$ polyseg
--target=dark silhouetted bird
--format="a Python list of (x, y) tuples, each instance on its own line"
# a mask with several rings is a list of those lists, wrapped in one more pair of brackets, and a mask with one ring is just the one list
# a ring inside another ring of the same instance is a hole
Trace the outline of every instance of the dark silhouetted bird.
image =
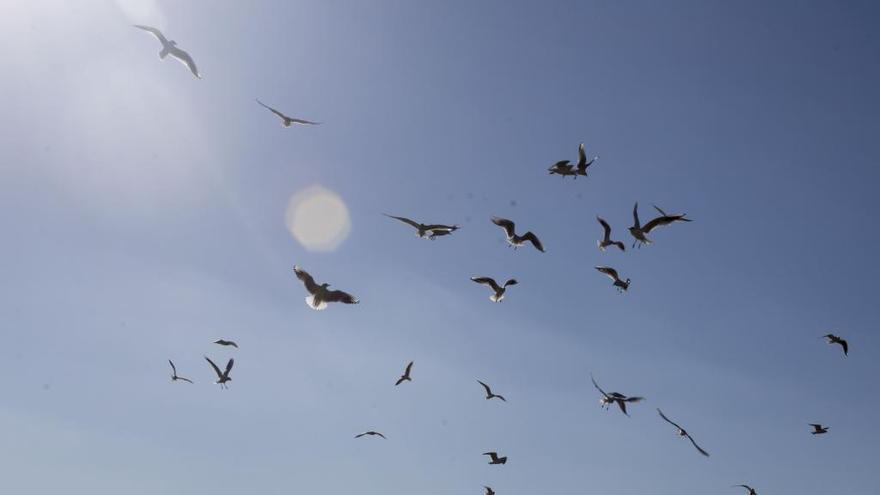
[(395, 386), (399, 385), (405, 381), (411, 381), (411, 379), (410, 375), (412, 367), (414, 363), (413, 361), (410, 361), (406, 367), (404, 374), (399, 378), (395, 384)]
[(172, 369), (171, 381), (173, 382), (179, 380), (187, 382), (192, 384), (193, 383), (190, 379), (178, 376), (177, 373), (176, 368), (173, 362), (169, 359), (168, 361)]
[(486, 455), (490, 457), (489, 465), (490, 464), (506, 464), (507, 460), (507, 457), (499, 457), (497, 453), (498, 452), (486, 452), (488, 453), (484, 453), (481, 455)]
[(699, 453), (709, 458), (709, 453), (700, 447), (690, 435), (690, 434), (679, 425), (674, 422), (665, 416), (661, 410), (658, 407), (657, 410), (661, 418), (672, 425), (677, 428), (679, 436), (687, 438), (693, 445), (697, 449)]
[(638, 215), (638, 203), (636, 201), (633, 212), (634, 225), (628, 229), (630, 233), (635, 239), (632, 247), (650, 244), (653, 242), (645, 236), (658, 227), (665, 226), (675, 222), (691, 222), (692, 220), (685, 218), (686, 214), (671, 215), (667, 214), (657, 206), (653, 207), (662, 215), (653, 219), (643, 226), (640, 225), (640, 221)]
[(814, 431), (811, 432), (812, 435), (817, 435), (824, 434), (828, 432), (829, 428), (824, 426), (820, 424), (811, 424), (809, 425), (813, 427)]
[(604, 232), (603, 239), (597, 241), (597, 244), (600, 250), (604, 251), (609, 246), (615, 246), (621, 250), (621, 251), (625, 251), (625, 244), (621, 241), (615, 241), (611, 240), (611, 228), (609, 224), (603, 218), (596, 216), (597, 220), (602, 227)]
[(217, 339), (219, 340), (214, 341), (214, 343), (223, 346), (231, 346), (237, 348), (238, 348), (238, 345), (233, 341), (226, 340), (222, 339)]
[(625, 281), (620, 278), (616, 269), (610, 267), (604, 266), (596, 266), (595, 269), (600, 272), (604, 274), (613, 280), (613, 286), (617, 288), (618, 292), (627, 291), (630, 284), (630, 280), (628, 277)]
[(471, 280), (477, 283), (489, 286), (494, 292), (489, 299), (493, 302), (499, 302), (504, 299), (505, 292), (507, 287), (518, 284), (517, 280), (511, 278), (502, 285), (501, 286), (493, 279), (489, 277), (472, 277)]
[(220, 385), (222, 389), (228, 388), (227, 382), (233, 380), (229, 375), (234, 364), (234, 359), (232, 358), (229, 359), (226, 366), (225, 371), (221, 372), (218, 366), (210, 359), (206, 356), (204, 356), (207, 361), (213, 369), (217, 375), (218, 379), (215, 383)]
[(290, 117), (279, 111), (265, 104), (258, 99), (255, 99), (257, 103), (270, 111), (281, 119), (281, 125), (286, 128), (291, 126), (292, 124), (309, 125), (318, 125), (322, 123), (316, 122), (297, 118)]
[(846, 357), (848, 354), (848, 345), (847, 341), (840, 337), (830, 333), (822, 337), (826, 339), (829, 345), (837, 344), (841, 346), (843, 351)]
[(591, 380), (594, 386), (603, 395), (600, 399), (600, 405), (606, 409), (612, 404), (617, 404), (622, 412), (629, 417), (626, 407), (626, 403), (633, 403), (643, 401), (644, 397), (629, 397), (623, 394), (617, 392), (607, 393), (598, 385), (591, 374)]
[(537, 236), (530, 231), (520, 236), (515, 233), (515, 223), (510, 220), (498, 217), (492, 217), (491, 221), (496, 225), (502, 228), (505, 232), (508, 244), (515, 249), (527, 242), (531, 242), (534, 247), (540, 251), (544, 252), (543, 246)]
[(437, 237), (448, 235), (460, 228), (456, 225), (430, 224), (425, 224), (419, 223), (405, 217), (402, 217), (384, 214), (386, 216), (398, 220), (411, 226), (417, 230), (416, 235), (420, 238), (426, 238), (432, 240)]
[(328, 302), (341, 302), (347, 304), (357, 304), (359, 301), (352, 295), (346, 292), (338, 290), (328, 290), (329, 284), (326, 283), (318, 285), (310, 275), (299, 267), (295, 266), (294, 271), (298, 279), (302, 281), (306, 289), (311, 294), (305, 298), (308, 305), (313, 309), (318, 310), (322, 310), (326, 308)]
[(479, 380), (477, 380), (480, 385), (485, 389), (486, 395), (486, 400), (490, 400), (494, 398), (497, 398), (505, 402), (507, 401), (503, 396), (493, 393), (490, 388), (487, 384)]
[(377, 436), (386, 439), (386, 438), (382, 433), (375, 431), (370, 430), (356, 435), (355, 438), (359, 438), (365, 436)]

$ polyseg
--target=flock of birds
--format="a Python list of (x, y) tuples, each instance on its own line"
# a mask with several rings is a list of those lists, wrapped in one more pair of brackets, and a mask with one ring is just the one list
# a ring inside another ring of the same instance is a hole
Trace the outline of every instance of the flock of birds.
[[(358, 304), (358, 297), (341, 290), (331, 290), (328, 283), (318, 284), (310, 274), (297, 265), (293, 267), (294, 274), (302, 283), (308, 295), (305, 299), (307, 305), (314, 310), (324, 310), (331, 303)], [(659, 215), (642, 225), (640, 221), (637, 201), (633, 209), (633, 224), (628, 230), (632, 238), (632, 248), (650, 245), (653, 241), (646, 236), (659, 228), (679, 222), (692, 222), (685, 214), (669, 214), (659, 207), (654, 206)], [(134, 26), (150, 33), (161, 43), (160, 60), (170, 56), (185, 65), (196, 78), (202, 78), (192, 57), (172, 40), (168, 40), (159, 29), (143, 25)], [(528, 243), (542, 254), (546, 250), (538, 237), (531, 230), (518, 235), (514, 221), (499, 217), (492, 217), (491, 222), (503, 230), (509, 247), (516, 249)], [(575, 180), (579, 176), (587, 176), (588, 169), (599, 159), (598, 155), (588, 159), (582, 142), (578, 149), (578, 161), (574, 165), (568, 160), (558, 161), (548, 168), (549, 175), (572, 176)], [(436, 224), (424, 224), (405, 217), (384, 214), (414, 228), (419, 238), (434, 240), (438, 237), (449, 236), (459, 229), (458, 225)], [(599, 405), (606, 410), (615, 404), (628, 418), (627, 404), (635, 404), (646, 400), (639, 396), (630, 396), (617, 392), (606, 392), (591, 375), (592, 384), (600, 394)], [(474, 276), (471, 281), (491, 288), (492, 294), (489, 299), (497, 303), (504, 299), (507, 288), (518, 283), (516, 279), (511, 278), (500, 284), (492, 277)], [(612, 228), (606, 220), (598, 216), (597, 220), (602, 229), (602, 238), (596, 242), (602, 252), (611, 246), (626, 252), (625, 242), (612, 239)], [(223, 370), (208, 357), (204, 357), (218, 379), (214, 383), (224, 389), (228, 389), (235, 358), (230, 358)], [(700, 447), (690, 433), (657, 408), (657, 412), (661, 419), (675, 428), (678, 436), (687, 439), (699, 454), (709, 458), (710, 453)], [(595, 266), (597, 271), (611, 279), (618, 292), (622, 293), (628, 290), (631, 280), (622, 278), (616, 268), (608, 266)], [(291, 117), (257, 99), (257, 103), (278, 117), (283, 127), (294, 125), (318, 125), (320, 122)], [(830, 333), (821, 337), (830, 345), (841, 345), (844, 355), (848, 356), (848, 342), (839, 336)], [(398, 386), (411, 381), (414, 362), (410, 361), (394, 385)], [(505, 397), (494, 393), (489, 385), (477, 379), (478, 384), (485, 390), (485, 400), (497, 399), (506, 403)], [(505, 465), (508, 459), (494, 451), (481, 454), (489, 457), (489, 465)], [(173, 362), (168, 360), (172, 372), (171, 381), (193, 383), (191, 379), (179, 375)], [(388, 438), (382, 433), (373, 429), (357, 434), (354, 438), (371, 437)], [(813, 435), (827, 434), (830, 427), (810, 423)], [(234, 341), (219, 339), (213, 343), (222, 346), (239, 348)], [(749, 495), (757, 495), (757, 491), (748, 484), (732, 485), (746, 489)], [(492, 487), (484, 486), (485, 495), (496, 495)]]

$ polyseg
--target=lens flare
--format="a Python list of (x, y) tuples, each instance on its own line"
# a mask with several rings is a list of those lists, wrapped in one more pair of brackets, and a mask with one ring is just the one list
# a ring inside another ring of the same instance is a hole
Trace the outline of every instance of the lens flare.
[(285, 223), (292, 236), (307, 250), (324, 252), (335, 250), (348, 236), (350, 229), (350, 220), (348, 208), (342, 198), (336, 193), (321, 186), (315, 185), (298, 192), (290, 198), (285, 214)]

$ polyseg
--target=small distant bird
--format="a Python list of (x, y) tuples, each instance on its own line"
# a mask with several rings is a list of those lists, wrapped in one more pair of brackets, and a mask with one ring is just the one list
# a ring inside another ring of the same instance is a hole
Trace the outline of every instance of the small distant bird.
[(809, 425), (813, 427), (814, 431), (811, 432), (812, 435), (817, 435), (824, 434), (828, 432), (829, 428), (824, 426), (820, 424), (811, 424)]
[(757, 493), (755, 489), (747, 485), (741, 484), (739, 485), (734, 485), (731, 487), (742, 487), (748, 490), (748, 495), (757, 495)]
[(827, 339), (828, 345), (838, 344), (841, 346), (846, 357), (848, 354), (848, 344), (846, 340), (838, 336), (830, 333), (821, 337)]
[(426, 238), (432, 240), (436, 237), (448, 235), (459, 229), (459, 226), (455, 225), (431, 224), (425, 224), (419, 223), (405, 217), (402, 217), (385, 214), (383, 215), (400, 221), (414, 227), (417, 231), (416, 235), (420, 238)]
[(484, 495), (495, 495), (495, 491), (491, 488), (488, 486), (484, 486), (485, 490), (486, 490)]
[(617, 271), (613, 268), (605, 266), (596, 266), (595, 269), (600, 272), (604, 274), (613, 280), (613, 286), (617, 288), (618, 292), (627, 291), (630, 284), (630, 279), (628, 278), (624, 281), (620, 278)]
[(226, 340), (222, 339), (217, 339), (219, 340), (214, 341), (214, 343), (223, 346), (231, 346), (237, 348), (238, 348), (238, 345), (233, 341)]
[(481, 454), (484, 455), (490, 456), (490, 460), (489, 464), (506, 464), (507, 460), (507, 457), (499, 457), (497, 453), (498, 452), (489, 452)]
[(584, 147), (584, 143), (580, 143), (578, 152), (579, 156), (578, 162), (576, 166), (577, 168), (575, 179), (576, 179), (578, 175), (587, 176), (587, 168), (593, 164), (599, 157), (598, 155), (594, 156), (588, 162), (586, 155)]
[(493, 393), (490, 388), (487, 384), (479, 380), (477, 380), (480, 385), (485, 389), (486, 393), (486, 400), (490, 400), (494, 398), (497, 398), (505, 402), (507, 401), (503, 396)]
[(382, 433), (375, 431), (370, 430), (356, 435), (354, 438), (359, 438), (365, 436), (378, 436), (384, 439), (387, 439)]
[(606, 409), (612, 404), (616, 403), (622, 412), (627, 416), (629, 415), (626, 409), (626, 403), (633, 403), (643, 401), (644, 397), (629, 397), (623, 394), (617, 392), (607, 393), (598, 385), (591, 374), (591, 380), (595, 388), (602, 394), (602, 398), (600, 400), (600, 405)]
[(658, 407), (657, 410), (661, 418), (672, 425), (677, 428), (679, 436), (687, 438), (693, 445), (697, 449), (699, 453), (707, 457), (709, 457), (710, 454), (701, 448), (689, 434), (680, 426), (665, 416)]
[(556, 174), (560, 175), (564, 178), (566, 176), (572, 176), (576, 178), (577, 173), (574, 169), (574, 167), (569, 160), (562, 160), (557, 162), (547, 169), (550, 175)]
[(638, 202), (636, 202), (633, 211), (634, 225), (628, 229), (630, 233), (634, 238), (633, 247), (638, 246), (651, 244), (652, 241), (645, 236), (658, 227), (665, 226), (675, 222), (691, 222), (692, 220), (685, 218), (686, 214), (669, 215), (655, 205), (654, 208), (662, 215), (653, 219), (643, 226), (640, 225), (640, 221), (638, 215)]
[(315, 122), (298, 118), (290, 117), (279, 111), (278, 110), (267, 105), (258, 99), (255, 99), (256, 102), (273, 113), (281, 119), (281, 125), (286, 128), (291, 126), (292, 124), (309, 125), (320, 125), (320, 122)]
[(183, 381), (187, 382), (191, 384), (193, 383), (190, 379), (178, 376), (177, 373), (176, 368), (174, 364), (171, 360), (168, 360), (169, 363), (172, 369), (172, 373), (171, 380), (172, 382), (180, 380)]
[(160, 60), (169, 55), (184, 64), (191, 72), (195, 77), (201, 79), (201, 75), (199, 73), (195, 63), (191, 56), (185, 51), (177, 47), (177, 41), (169, 40), (157, 29), (152, 27), (141, 25), (134, 25), (134, 27), (144, 30), (152, 34), (162, 45), (162, 49), (159, 53)]
[(621, 251), (625, 251), (625, 244), (621, 241), (615, 241), (611, 240), (611, 228), (609, 224), (603, 218), (596, 216), (597, 220), (602, 227), (604, 231), (603, 239), (596, 242), (600, 250), (604, 251), (609, 246), (615, 246), (621, 250)]
[(234, 359), (230, 358), (226, 366), (225, 371), (221, 372), (219, 368), (211, 359), (206, 356), (204, 356), (207, 361), (213, 369), (218, 377), (218, 379), (215, 383), (220, 385), (223, 390), (228, 388), (227, 382), (233, 380), (229, 375), (234, 363)]
[(512, 278), (507, 280), (501, 287), (495, 280), (489, 277), (471, 277), (471, 280), (477, 283), (489, 286), (494, 292), (489, 299), (493, 302), (499, 302), (504, 299), (504, 295), (507, 287), (518, 284), (517, 280)]
[(515, 249), (527, 242), (531, 242), (534, 247), (544, 253), (544, 249), (540, 241), (535, 234), (529, 231), (520, 236), (515, 233), (515, 223), (510, 220), (498, 217), (492, 217), (491, 221), (496, 225), (504, 229), (509, 245), (514, 247)]
[(395, 386), (399, 385), (405, 381), (411, 381), (411, 379), (410, 375), (412, 367), (414, 363), (413, 361), (410, 361), (406, 367), (404, 374), (399, 378), (395, 384)]
[(318, 285), (314, 280), (311, 275), (296, 265), (293, 269), (298, 279), (302, 281), (306, 289), (311, 294), (305, 298), (308, 305), (313, 309), (318, 310), (322, 310), (326, 308), (328, 302), (341, 302), (347, 304), (356, 304), (360, 302), (352, 295), (343, 291), (337, 290), (328, 290), (329, 284), (325, 283)]

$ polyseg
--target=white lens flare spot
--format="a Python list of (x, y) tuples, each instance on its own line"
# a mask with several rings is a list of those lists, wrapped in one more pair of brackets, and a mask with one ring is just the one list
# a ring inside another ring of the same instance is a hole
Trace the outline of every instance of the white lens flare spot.
[(334, 251), (347, 237), (350, 230), (350, 220), (348, 208), (340, 196), (334, 192), (320, 186), (315, 185), (298, 192), (291, 197), (285, 213), (285, 223), (292, 236), (306, 249), (312, 251)]

